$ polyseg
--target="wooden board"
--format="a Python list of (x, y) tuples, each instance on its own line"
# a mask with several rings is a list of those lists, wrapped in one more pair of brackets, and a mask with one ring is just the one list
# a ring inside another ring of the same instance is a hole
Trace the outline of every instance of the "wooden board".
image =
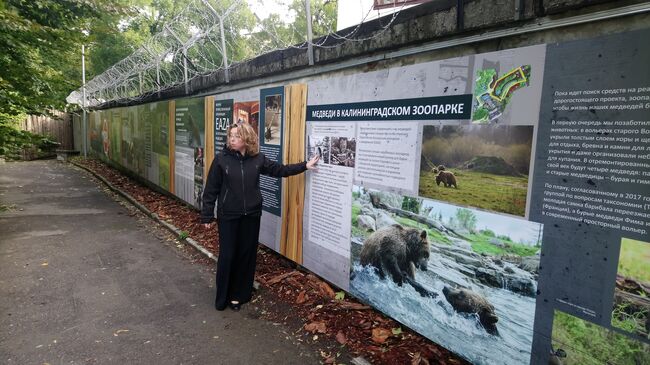
[[(283, 203), (280, 248), (280, 253), (297, 263), (302, 264), (302, 243), (305, 178), (304, 173), (285, 179), (282, 188)], [(304, 161), (306, 120), (307, 84), (294, 84), (285, 87), (285, 117), (283, 149), (283, 163), (296, 163)]]
[(204, 150), (204, 164), (203, 183), (205, 184), (207, 180), (208, 173), (212, 162), (214, 158), (214, 104), (215, 96), (209, 96), (205, 98), (204, 106), (205, 104), (205, 129), (204, 133), (205, 137)]
[(169, 167), (170, 171), (169, 191), (175, 195), (175, 101), (171, 100), (169, 103), (169, 123), (168, 127), (169, 133), (168, 132), (169, 140)]

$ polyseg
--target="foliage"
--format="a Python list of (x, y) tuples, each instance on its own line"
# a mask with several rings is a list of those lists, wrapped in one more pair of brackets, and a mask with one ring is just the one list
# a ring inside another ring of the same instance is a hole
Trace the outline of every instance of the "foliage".
[[(612, 312), (611, 322), (612, 326), (631, 333), (642, 334), (646, 333), (645, 325), (646, 319), (650, 314), (647, 310), (636, 312), (629, 314), (629, 303), (622, 303), (614, 308)], [(650, 333), (646, 335), (649, 340), (650, 338)]]
[(526, 202), (528, 177), (519, 177), (505, 176), (469, 171), (454, 172), (458, 181), (458, 189), (439, 186), (435, 183), (435, 173), (428, 171), (421, 171), (420, 176), (419, 195), (421, 196), (465, 206), (471, 206), (483, 209), (511, 214), (520, 216), (524, 216)]
[(13, 210), (17, 207), (16, 206), (15, 204), (9, 205), (0, 204), (0, 213), (3, 212), (8, 212)]
[(412, 197), (404, 196), (403, 199), (401, 209), (417, 214), (419, 214), (422, 201), (422, 199)]
[(356, 202), (352, 204), (352, 223), (353, 225), (357, 225), (358, 220), (358, 216), (361, 212), (361, 206), (357, 203)]
[(567, 357), (562, 362), (567, 365), (599, 365), (608, 363), (613, 364), (650, 364), (650, 350), (649, 346), (619, 333), (610, 331), (605, 328), (559, 311), (555, 311), (555, 315), (553, 323), (553, 348), (562, 349), (567, 352)]
[(395, 217), (395, 220), (400, 224), (404, 226), (417, 228), (421, 229), (425, 229), (427, 232), (427, 236), (429, 241), (435, 243), (439, 243), (450, 244), (451, 242), (448, 237), (444, 234), (435, 229), (430, 228), (426, 227), (422, 224), (411, 219), (403, 217)]
[(79, 88), (81, 81), (80, 54), (80, 45), (86, 43), (85, 26), (103, 14), (112, 14), (119, 13), (122, 6), (112, 1), (104, 0), (77, 1), (73, 0), (36, 0), (30, 1), (8, 0), (0, 3), (0, 113), (14, 117), (22, 113), (40, 114), (49, 109), (62, 109), (65, 105), (65, 98), (73, 90)]
[(648, 262), (650, 262), (650, 243), (623, 238), (621, 244), (620, 256), (618, 266), (618, 274), (630, 278), (646, 283), (650, 283), (650, 270), (648, 267)]
[(456, 219), (460, 227), (464, 228), (469, 231), (473, 231), (476, 227), (477, 218), (475, 214), (468, 209), (460, 208), (456, 210)]
[(509, 242), (513, 242), (511, 238), (509, 236), (505, 235), (498, 235), (497, 238), (503, 241)]
[[(500, 157), (521, 174), (528, 175), (530, 164), (530, 158), (532, 150), (532, 135), (530, 130), (522, 127), (494, 128), (486, 128), (478, 126), (460, 129), (456, 127), (447, 129), (425, 128), (422, 149), (422, 155), (436, 165), (442, 164), (448, 167), (457, 167), (477, 156), (489, 156)], [(428, 164), (421, 164), (421, 170), (428, 170)]]
[[(289, 6), (289, 13), (295, 16), (294, 20), (290, 22), (284, 21), (287, 15), (272, 14), (267, 18), (261, 21), (261, 30), (255, 34), (255, 38), (264, 45), (271, 48), (284, 48), (290, 45), (296, 45), (304, 42), (307, 33), (306, 12), (303, 0), (293, 0)], [(325, 35), (335, 31), (336, 27), (337, 11), (337, 1), (327, 0), (311, 0), (311, 4), (310, 8), (312, 16), (312, 33), (315, 38), (321, 35)]]
[[(65, 99), (69, 93), (81, 87), (81, 45), (86, 45), (86, 76), (88, 80), (103, 72), (136, 50), (155, 34), (159, 33), (170, 20), (188, 6), (197, 6), (193, 0), (7, 0), (0, 3), (0, 121), (5, 114), (11, 117), (21, 114), (42, 114), (51, 109), (63, 109), (66, 105)], [(289, 7), (294, 17), (275, 14), (264, 20), (263, 28), (258, 26), (254, 15), (245, 2), (229, 15), (225, 30), (230, 57), (234, 60), (242, 60), (258, 54), (260, 50), (302, 43), (305, 37), (306, 19), (303, 0), (291, 0)], [(336, 0), (312, 0), (313, 34), (326, 34), (336, 26)], [(218, 65), (221, 56), (217, 49), (206, 47), (194, 47), (189, 50), (188, 58), (190, 65), (200, 62), (199, 49)], [(208, 0), (214, 8), (226, 9), (238, 0)], [(200, 20), (189, 19), (188, 29)], [(276, 31), (269, 35), (268, 29)]]
[(525, 244), (513, 242), (509, 239), (505, 243), (503, 248), (495, 245), (489, 242), (495, 237), (481, 233), (469, 234), (470, 243), (474, 252), (479, 254), (498, 255), (503, 255), (507, 254), (521, 256), (532, 256), (538, 251), (538, 247), (534, 246), (530, 246)]
[(480, 233), (485, 236), (492, 237), (496, 237), (494, 232), (488, 229), (483, 229), (485, 230), (481, 230)]
[(48, 137), (21, 130), (17, 126), (20, 119), (24, 118), (24, 114), (16, 117), (9, 116), (0, 114), (0, 156), (12, 160), (20, 159), (22, 156), (22, 150), (27, 149), (31, 150), (36, 153), (34, 157), (38, 157), (50, 153), (58, 144)]

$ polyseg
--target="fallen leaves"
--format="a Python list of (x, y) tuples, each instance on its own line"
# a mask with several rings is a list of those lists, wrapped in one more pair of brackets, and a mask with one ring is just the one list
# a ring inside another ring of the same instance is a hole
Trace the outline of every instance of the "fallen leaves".
[(321, 333), (325, 333), (327, 332), (326, 325), (324, 322), (320, 321), (316, 321), (305, 325), (304, 327), (307, 332), (314, 333), (316, 332)]
[[(304, 324), (297, 330), (313, 341), (321, 340), (320, 346), (333, 346), (326, 351), (320, 351), (325, 364), (335, 364), (339, 354), (335, 348), (345, 345), (346, 351), (366, 359), (373, 364), (410, 364), (414, 365), (443, 364), (468, 364), (443, 348), (407, 329), (403, 330), (397, 322), (382, 315), (369, 306), (358, 302), (342, 291), (336, 292), (325, 280), (298, 268), (293, 262), (260, 245), (257, 258), (256, 279), (264, 290), (256, 298), (264, 298), (290, 305), (291, 316), (299, 318)], [(97, 160), (89, 159), (76, 159), (77, 163), (84, 165), (102, 176), (113, 185), (136, 199), (154, 214), (178, 228), (214, 254), (218, 255), (218, 231), (213, 227), (206, 229), (199, 223), (199, 212), (171, 197), (151, 190), (126, 178), (117, 171)], [(273, 302), (269, 307), (262, 309), (260, 313), (265, 318), (275, 315), (274, 306)], [(212, 260), (192, 259), (203, 264), (213, 265)], [(129, 331), (123, 328), (113, 333), (116, 337)], [(323, 338), (332, 340), (330, 345)]]
[(429, 361), (425, 358), (423, 358), (420, 352), (416, 352), (413, 356), (413, 358), (411, 362), (411, 365), (429, 365)]
[(303, 304), (307, 299), (306, 291), (304, 290), (298, 294), (298, 295), (295, 302), (297, 304)]
[(389, 330), (384, 328), (374, 328), (372, 331), (372, 340), (377, 343), (383, 344), (392, 334), (393, 333)]
[(347, 343), (347, 338), (343, 332), (341, 331), (340, 331), (336, 334), (336, 338), (335, 336), (337, 342), (343, 345)]

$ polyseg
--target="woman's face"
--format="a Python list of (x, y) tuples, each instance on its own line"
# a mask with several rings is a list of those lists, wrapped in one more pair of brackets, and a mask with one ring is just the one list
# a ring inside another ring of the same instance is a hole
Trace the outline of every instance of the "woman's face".
[(230, 133), (228, 139), (229, 145), (231, 149), (242, 152), (243, 151), (245, 151), (245, 143), (243, 139), (241, 137), (239, 133), (239, 128), (234, 128), (230, 130)]

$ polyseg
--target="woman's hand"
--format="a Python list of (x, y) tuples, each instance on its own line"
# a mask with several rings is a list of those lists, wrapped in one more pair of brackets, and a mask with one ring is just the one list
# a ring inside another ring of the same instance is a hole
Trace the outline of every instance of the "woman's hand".
[(315, 170), (317, 169), (316, 165), (320, 158), (318, 154), (316, 154), (312, 159), (307, 162), (306, 167), (309, 170)]
[(209, 229), (213, 227), (214, 223), (214, 222), (212, 223), (203, 223), (202, 225), (204, 229)]

